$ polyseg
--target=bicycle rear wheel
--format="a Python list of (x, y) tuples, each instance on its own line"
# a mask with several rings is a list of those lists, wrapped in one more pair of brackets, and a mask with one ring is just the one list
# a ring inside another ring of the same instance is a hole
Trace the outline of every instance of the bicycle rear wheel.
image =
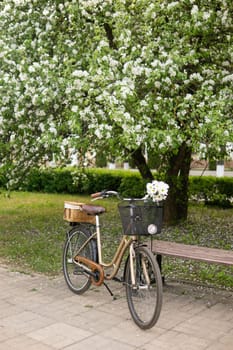
[[(65, 280), (71, 291), (77, 294), (81, 294), (85, 292), (90, 287), (91, 283), (91, 279), (90, 275), (87, 275), (83, 269), (76, 264), (73, 259), (76, 255), (81, 246), (86, 242), (86, 240), (90, 237), (91, 233), (89, 229), (81, 225), (77, 225), (69, 232), (67, 238), (65, 242), (63, 253), (63, 271)], [(92, 239), (87, 244), (82, 250), (79, 254), (80, 255), (96, 262), (97, 260), (97, 252), (96, 241)]]
[(151, 251), (147, 248), (142, 246), (135, 249), (135, 255), (133, 258), (132, 270), (135, 280), (135, 284), (133, 284), (131, 270), (130, 258), (128, 258), (126, 262), (125, 273), (126, 295), (129, 309), (134, 322), (142, 329), (148, 329), (154, 326), (160, 315), (162, 304), (162, 280), (160, 270), (155, 258)]

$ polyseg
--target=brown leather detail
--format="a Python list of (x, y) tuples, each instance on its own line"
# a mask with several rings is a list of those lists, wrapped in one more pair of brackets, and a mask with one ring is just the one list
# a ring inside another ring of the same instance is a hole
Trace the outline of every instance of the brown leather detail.
[(99, 215), (105, 212), (106, 210), (105, 208), (100, 206), (96, 206), (84, 204), (82, 207), (83, 212), (84, 211), (89, 215)]
[(93, 277), (91, 277), (92, 284), (99, 286), (103, 283), (104, 279), (104, 271), (101, 265), (98, 264), (93, 261), (82, 256), (77, 255), (74, 259), (76, 261), (85, 265), (94, 272), (97, 270), (99, 273), (98, 280), (94, 280), (96, 279)]

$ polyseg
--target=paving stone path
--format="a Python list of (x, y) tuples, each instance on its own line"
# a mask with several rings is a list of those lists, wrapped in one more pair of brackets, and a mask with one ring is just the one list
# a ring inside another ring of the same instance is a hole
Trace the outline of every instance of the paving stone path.
[(147, 331), (140, 330), (131, 319), (126, 303), (124, 289), (120, 284), (115, 283), (110, 285), (117, 297), (114, 301), (104, 286), (91, 289), (82, 296), (74, 295), (66, 286), (62, 276), (51, 278), (41, 275), (30, 275), (14, 272), (5, 266), (0, 265), (0, 350), (52, 350), (56, 349), (75, 350), (89, 349), (94, 350), (134, 350), (229, 350), (233, 350), (233, 291), (226, 292), (174, 283), (169, 283), (164, 289), (164, 299), (162, 311), (159, 321), (153, 328)]

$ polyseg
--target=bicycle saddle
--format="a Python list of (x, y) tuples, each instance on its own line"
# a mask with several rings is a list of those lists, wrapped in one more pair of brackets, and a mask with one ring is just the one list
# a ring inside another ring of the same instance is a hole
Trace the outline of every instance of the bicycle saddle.
[(96, 206), (84, 204), (81, 209), (89, 215), (99, 215), (107, 211), (106, 210), (105, 208), (100, 206)]

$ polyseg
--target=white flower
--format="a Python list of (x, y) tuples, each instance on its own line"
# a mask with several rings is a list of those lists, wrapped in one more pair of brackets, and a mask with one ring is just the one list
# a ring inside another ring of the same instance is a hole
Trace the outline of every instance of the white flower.
[(171, 9), (180, 3), (178, 1), (174, 1), (176, 2), (173, 2), (167, 5), (168, 10), (169, 9)]
[(154, 84), (157, 89), (160, 89), (161, 85), (161, 82), (157, 81), (156, 80)]
[(57, 131), (55, 127), (53, 126), (52, 125), (49, 129), (49, 130), (52, 134), (57, 135)]
[(20, 73), (19, 77), (21, 81), (26, 81), (28, 78), (27, 74), (25, 73)]
[(191, 14), (192, 15), (196, 15), (197, 14), (199, 10), (197, 5), (195, 5), (192, 7)]
[(28, 70), (30, 73), (34, 73), (35, 71), (35, 67), (33, 66), (29, 66)]
[(193, 98), (192, 94), (188, 94), (190, 93), (186, 94), (187, 95), (183, 98), (186, 100), (192, 100)]
[(73, 105), (71, 108), (71, 111), (75, 113), (77, 113), (78, 109), (78, 106), (77, 105)]
[(209, 13), (211, 12), (203, 12), (203, 18), (204, 20), (208, 20), (209, 19), (211, 14)]
[(230, 82), (232, 82), (233, 80), (233, 74), (229, 74), (231, 75), (226, 75), (222, 80), (223, 83)]
[(175, 77), (176, 75), (176, 71), (171, 67), (169, 67), (169, 72), (170, 76)]
[(166, 199), (166, 198), (168, 194), (169, 185), (162, 181), (159, 181), (155, 180), (150, 183), (147, 183), (146, 189), (147, 187), (147, 193), (146, 198), (148, 198), (152, 199), (153, 202), (158, 202)]
[(88, 76), (88, 72), (86, 71), (79, 70), (75, 70), (74, 72), (73, 70), (72, 76), (77, 77), (87, 77)]
[(102, 138), (102, 134), (100, 129), (96, 129), (94, 132), (98, 139), (101, 139)]

